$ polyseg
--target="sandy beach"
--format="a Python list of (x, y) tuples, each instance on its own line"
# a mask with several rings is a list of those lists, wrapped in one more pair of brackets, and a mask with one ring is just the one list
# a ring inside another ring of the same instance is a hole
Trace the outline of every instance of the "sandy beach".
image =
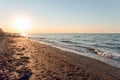
[(65, 51), (43, 44), (24, 38), (13, 38), (11, 37), (5, 41), (6, 39), (2, 41), (1, 40), (0, 49), (0, 80), (120, 80), (120, 69), (106, 64), (100, 61), (86, 57), (73, 53)]
[(0, 80), (120, 80), (120, 0), (0, 0)]

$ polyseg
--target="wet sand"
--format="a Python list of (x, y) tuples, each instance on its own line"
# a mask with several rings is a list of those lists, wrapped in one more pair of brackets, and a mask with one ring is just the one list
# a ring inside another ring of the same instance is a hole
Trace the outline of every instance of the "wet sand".
[(47, 45), (32, 41), (28, 39), (22, 38), (10, 38), (7, 44), (7, 48), (5, 48), (5, 51), (4, 49), (1, 55), (0, 53), (0, 80), (30, 80), (28, 79), (33, 80), (120, 80), (120, 69), (106, 64), (100, 61), (86, 57), (73, 53), (61, 50)]

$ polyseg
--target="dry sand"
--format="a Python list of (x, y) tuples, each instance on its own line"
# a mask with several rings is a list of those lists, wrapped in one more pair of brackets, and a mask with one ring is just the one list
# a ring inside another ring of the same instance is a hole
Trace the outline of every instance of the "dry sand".
[(89, 58), (69, 52), (65, 51), (43, 44), (36, 42), (23, 38), (10, 38), (7, 44), (7, 48), (5, 48), (7, 52), (6, 53), (4, 49), (1, 55), (1, 52), (0, 54), (0, 58), (3, 58), (1, 59), (0, 60), (0, 80), (41, 80), (120, 80), (120, 69), (106, 64), (97, 60)]

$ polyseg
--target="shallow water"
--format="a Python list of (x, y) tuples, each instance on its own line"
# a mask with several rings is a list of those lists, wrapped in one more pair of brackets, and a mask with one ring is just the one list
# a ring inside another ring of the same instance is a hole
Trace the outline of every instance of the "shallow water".
[(78, 52), (78, 53), (82, 53), (82, 55), (93, 56), (95, 56), (92, 58), (96, 58), (96, 56), (94, 55), (100, 56), (102, 59), (102, 57), (110, 60), (109, 62), (111, 62), (111, 60), (116, 63), (120, 65), (120, 34), (33, 34), (29, 35), (29, 37), (30, 38), (34, 39), (38, 41), (42, 41), (48, 43), (48, 44), (63, 48)]

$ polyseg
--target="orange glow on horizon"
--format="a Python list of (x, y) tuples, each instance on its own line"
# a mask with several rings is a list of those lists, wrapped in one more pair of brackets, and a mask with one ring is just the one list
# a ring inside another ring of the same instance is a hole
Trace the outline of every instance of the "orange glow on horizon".
[(31, 29), (27, 29), (26, 31), (21, 31), (15, 28), (11, 27), (11, 29), (7, 30), (9, 29), (7, 29), (3, 31), (9, 30), (6, 32), (20, 33), (24, 33), (22, 32), (29, 33), (114, 33), (116, 32), (113, 32), (113, 30), (117, 32), (116, 33), (120, 33), (119, 32), (119, 29), (115, 29), (111, 28), (107, 29), (108, 28), (104, 29), (106, 28), (101, 28), (99, 29), (96, 27), (97, 28), (93, 27), (90, 28), (88, 27), (83, 26), (85, 27), (76, 27), (78, 28), (70, 27), (57, 27), (59, 28), (47, 27), (48, 26), (44, 27), (46, 26), (42, 27), (43, 26), (38, 27), (34, 26), (36, 27), (31, 27)]

